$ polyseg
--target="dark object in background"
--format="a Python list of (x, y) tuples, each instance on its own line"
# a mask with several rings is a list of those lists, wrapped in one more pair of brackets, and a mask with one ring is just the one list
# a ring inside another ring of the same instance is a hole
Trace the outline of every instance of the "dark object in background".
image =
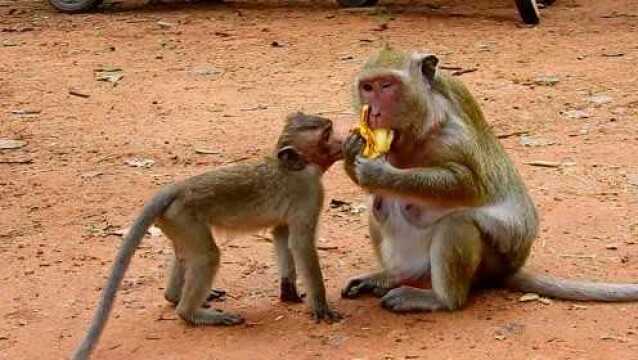
[[(555, 2), (555, 0), (515, 0), (516, 6), (523, 21), (527, 24), (538, 24), (540, 21), (540, 14), (537, 5), (548, 6)], [(102, 3), (102, 0), (49, 0), (50, 4), (60, 11), (68, 13), (75, 13), (88, 11), (94, 9)], [(375, 6), (379, 0), (336, 0), (338, 4), (344, 7), (364, 7)]]

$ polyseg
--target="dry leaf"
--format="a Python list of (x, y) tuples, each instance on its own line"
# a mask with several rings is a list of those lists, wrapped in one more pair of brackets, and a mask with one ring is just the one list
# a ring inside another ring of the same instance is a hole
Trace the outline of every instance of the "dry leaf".
[(0, 139), (0, 150), (15, 149), (17, 149), (23, 147), (27, 145), (26, 141), (19, 140), (5, 139)]

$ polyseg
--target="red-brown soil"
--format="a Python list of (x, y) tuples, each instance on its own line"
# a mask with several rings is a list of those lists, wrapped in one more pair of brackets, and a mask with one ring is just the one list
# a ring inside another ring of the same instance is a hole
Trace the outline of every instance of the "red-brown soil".
[[(522, 27), (512, 1), (398, 1), (386, 4), (385, 11), (344, 11), (329, 1), (239, 1), (227, 3), (181, 3), (150, 5), (130, 2), (90, 14), (68, 15), (58, 13), (44, 1), (0, 0), (0, 139), (22, 139), (28, 144), (20, 149), (0, 151), (0, 359), (66, 358), (85, 331), (121, 237), (107, 233), (127, 226), (142, 204), (160, 185), (229, 162), (269, 153), (286, 113), (297, 109), (328, 115), (345, 128), (357, 120), (350, 106), (351, 80), (367, 56), (388, 39), (396, 47), (430, 50), (440, 55), (443, 65), (477, 70), (461, 75), (479, 100), (491, 124), (502, 139), (526, 181), (542, 215), (542, 229), (527, 266), (537, 271), (578, 278), (638, 281), (638, 70), (638, 2), (631, 0), (561, 0), (543, 12), (540, 27)], [(192, 328), (177, 319), (162, 295), (169, 246), (163, 236), (147, 237), (134, 259), (95, 359), (628, 359), (638, 357), (638, 304), (618, 304), (518, 302), (521, 294), (500, 290), (478, 293), (462, 312), (397, 315), (383, 310), (376, 299), (340, 300), (339, 293), (347, 278), (376, 267), (366, 236), (366, 217), (325, 207), (320, 232), (321, 258), (331, 303), (348, 317), (337, 325), (313, 324), (305, 306), (280, 304), (271, 244), (251, 234), (220, 241), (224, 260), (215, 286), (229, 290), (228, 300), (213, 305), (245, 315), (248, 324), (231, 328)], [(361, 204), (365, 197), (336, 165), (326, 176), (327, 198)], [(116, 85), (95, 80), (95, 68), (120, 67), (124, 76)], [(156, 161), (148, 168), (131, 167), (124, 162), (135, 157)], [(534, 167), (526, 163), (539, 160), (564, 163), (560, 168)], [(560, 80), (552, 86), (535, 84), (540, 77), (551, 81)], [(69, 94), (70, 89), (90, 96), (86, 98)], [(514, 133), (528, 132), (528, 139)]]

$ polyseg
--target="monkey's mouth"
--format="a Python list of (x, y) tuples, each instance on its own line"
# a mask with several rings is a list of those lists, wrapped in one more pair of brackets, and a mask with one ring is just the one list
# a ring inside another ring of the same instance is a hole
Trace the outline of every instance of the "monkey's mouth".
[(344, 154), (342, 150), (341, 149), (337, 149), (330, 154), (330, 158), (333, 159), (334, 162), (344, 159)]

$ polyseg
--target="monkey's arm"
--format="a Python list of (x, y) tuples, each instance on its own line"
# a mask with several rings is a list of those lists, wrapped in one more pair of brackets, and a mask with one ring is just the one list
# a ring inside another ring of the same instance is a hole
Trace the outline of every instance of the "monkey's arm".
[(400, 196), (449, 199), (460, 199), (475, 200), (481, 195), (480, 186), (473, 172), (465, 165), (455, 162), (450, 162), (434, 167), (399, 169), (393, 166), (386, 161), (381, 159), (372, 160), (357, 156), (355, 163), (355, 175), (358, 180), (359, 185), (371, 191), (379, 190), (391, 192)]

